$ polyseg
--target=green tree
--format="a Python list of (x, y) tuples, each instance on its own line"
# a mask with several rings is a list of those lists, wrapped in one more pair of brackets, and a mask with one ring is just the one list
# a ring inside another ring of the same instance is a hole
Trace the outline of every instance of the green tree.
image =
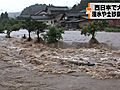
[(3, 25), (0, 24), (0, 33), (3, 33), (4, 29)]
[(9, 18), (8, 15), (8, 13), (6, 11), (4, 15), (5, 18)]
[(62, 35), (64, 32), (65, 31), (61, 28), (55, 27), (50, 27), (49, 29), (44, 36), (44, 38), (45, 42), (49, 43), (53, 43), (58, 42), (61, 38), (62, 40)]
[(89, 35), (87, 36), (92, 35), (92, 37), (89, 42), (91, 44), (98, 44), (99, 43), (95, 37), (96, 31), (99, 31), (104, 30), (105, 26), (106, 28), (107, 26), (108, 25), (106, 21), (91, 21), (91, 22), (84, 26), (83, 27), (81, 33), (82, 36), (84, 33), (85, 37), (87, 35)]
[(39, 34), (43, 32), (44, 32), (44, 31), (47, 27), (47, 25), (45, 23), (37, 21), (36, 20), (34, 26), (35, 24), (35, 29), (37, 32), (37, 42), (40, 42), (41, 39)]
[(8, 13), (6, 11), (5, 13), (1, 13), (1, 18), (7, 18), (8, 20), (9, 16), (8, 18)]
[(31, 36), (31, 32), (34, 31), (35, 31), (35, 21), (30, 18), (27, 18), (23, 23), (23, 24), (22, 28), (25, 29), (29, 30), (28, 31), (29, 37), (28, 36), (28, 41), (31, 41), (32, 40)]
[[(7, 30), (7, 36), (5, 37), (10, 38), (11, 37), (10, 34), (12, 31), (16, 31), (20, 29), (21, 27), (20, 23), (13, 23), (13, 21), (9, 21), (9, 23), (6, 23), (4, 27), (4, 30)], [(15, 20), (15, 22), (16, 22), (16, 21)]]
[(7, 30), (7, 36), (6, 37), (10, 38), (10, 33), (13, 31), (19, 30), (20, 28), (20, 24), (18, 20), (16, 19), (12, 19), (8, 17), (8, 13), (6, 12), (4, 13), (2, 13), (0, 19), (0, 31), (3, 32), (5, 30)]
[(1, 18), (4, 18), (4, 13), (1, 13)]

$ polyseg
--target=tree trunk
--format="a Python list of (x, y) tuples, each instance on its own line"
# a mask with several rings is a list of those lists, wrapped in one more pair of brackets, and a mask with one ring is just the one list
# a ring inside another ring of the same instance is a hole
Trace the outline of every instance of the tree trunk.
[(92, 37), (89, 42), (89, 44), (99, 44), (98, 40), (95, 38), (95, 31), (96, 30), (92, 31)]
[(11, 38), (10, 34), (11, 32), (12, 31), (7, 31), (6, 39), (7, 38)]
[(92, 33), (92, 38), (95, 38), (95, 30), (93, 30)]
[(28, 31), (29, 34), (28, 41), (31, 41), (32, 39), (30, 33), (32, 32)]
[(99, 44), (98, 40), (94, 37), (92, 37), (89, 42), (90, 46), (92, 44)]
[(44, 44), (44, 40), (40, 37), (39, 33), (40, 34), (39, 30), (38, 32), (37, 30), (37, 41), (35, 42)]
[(24, 34), (22, 38), (25, 39), (26, 39), (26, 35)]
[(39, 30), (37, 32), (37, 42), (40, 42)]

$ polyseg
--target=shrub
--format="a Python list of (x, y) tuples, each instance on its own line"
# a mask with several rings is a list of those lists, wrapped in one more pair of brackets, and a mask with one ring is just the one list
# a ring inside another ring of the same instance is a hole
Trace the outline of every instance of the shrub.
[(43, 37), (45, 42), (49, 43), (53, 43), (58, 42), (61, 38), (62, 40), (62, 35), (64, 32), (65, 31), (61, 28), (54, 27), (50, 27), (46, 33)]
[(111, 27), (109, 28), (105, 28), (105, 31), (108, 32), (120, 32), (120, 28), (117, 28)]
[(100, 31), (104, 30), (105, 26), (106, 28), (107, 26), (108, 25), (106, 21), (99, 21), (95, 20), (97, 21), (93, 21), (89, 23), (88, 24), (83, 26), (81, 33), (81, 35), (86, 35), (84, 36), (89, 35), (87, 36), (92, 35), (92, 37), (90, 41), (88, 42), (91, 44), (95, 44), (93, 43), (98, 44), (99, 43), (95, 37), (96, 31)]

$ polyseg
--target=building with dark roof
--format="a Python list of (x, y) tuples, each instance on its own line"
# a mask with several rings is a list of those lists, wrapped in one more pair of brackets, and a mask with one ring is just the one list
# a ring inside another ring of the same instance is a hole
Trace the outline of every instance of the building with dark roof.
[(47, 9), (48, 14), (59, 14), (67, 12), (69, 9), (68, 7), (55, 6), (48, 6)]
[(40, 12), (46, 9), (47, 5), (43, 4), (34, 4), (36, 5), (32, 5), (28, 7), (27, 7), (22, 11), (20, 16), (29, 15), (33, 15), (37, 13), (38, 12)]
[(46, 7), (44, 6), (40, 6), (43, 7), (39, 10), (32, 10), (32, 12), (28, 14), (26, 13), (25, 15), (25, 10), (24, 12), (23, 10), (24, 13), (23, 13), (19, 16), (23, 18), (28, 18), (30, 17), (35, 20), (42, 21), (40, 22), (44, 22), (48, 25), (57, 26), (62, 26), (66, 28), (79, 28), (79, 23), (82, 22), (86, 21), (86, 11), (82, 10), (84, 11), (72, 11), (67, 7), (55, 6), (49, 5), (51, 6), (46, 6)]
[(86, 21), (87, 19), (83, 17), (86, 16), (86, 13), (84, 13), (80, 11), (69, 11), (65, 13), (63, 18), (61, 20), (61, 25), (68, 29), (75, 29), (79, 28), (80, 23), (82, 23)]

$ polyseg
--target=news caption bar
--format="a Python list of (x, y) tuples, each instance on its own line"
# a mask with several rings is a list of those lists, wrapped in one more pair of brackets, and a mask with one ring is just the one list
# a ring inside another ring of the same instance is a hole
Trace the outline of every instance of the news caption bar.
[(120, 19), (120, 3), (88, 3), (88, 7), (86, 9), (86, 14), (88, 14), (88, 19)]

